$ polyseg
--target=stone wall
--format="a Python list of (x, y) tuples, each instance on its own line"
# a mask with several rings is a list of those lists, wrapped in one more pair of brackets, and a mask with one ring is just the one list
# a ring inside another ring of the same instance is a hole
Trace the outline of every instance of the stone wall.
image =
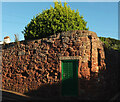
[(94, 32), (90, 31), (85, 31), (75, 30), (77, 31), (72, 31), (64, 32), (52, 35), (47, 38), (44, 38), (36, 40), (21, 41), (17, 43), (11, 43), (7, 45), (3, 45), (2, 54), (2, 88), (5, 89), (11, 90), (23, 93), (28, 92), (32, 90), (36, 90), (43, 84), (53, 84), (61, 82), (61, 67), (60, 62), (61, 64), (61, 58), (67, 57), (69, 58), (80, 57), (79, 61), (78, 76), (80, 78), (88, 79), (88, 81), (91, 77), (92, 72), (98, 72), (100, 67), (101, 68), (105, 68), (105, 64), (104, 60), (105, 58), (103, 45), (102, 43)]

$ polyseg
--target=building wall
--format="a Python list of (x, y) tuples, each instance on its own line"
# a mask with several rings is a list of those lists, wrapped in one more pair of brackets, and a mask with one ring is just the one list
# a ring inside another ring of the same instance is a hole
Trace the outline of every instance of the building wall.
[[(12, 43), (4, 45), (3, 44), (2, 55), (2, 88), (5, 89), (16, 91), (22, 93), (28, 92), (34, 90), (36, 90), (44, 84), (51, 84), (49, 85), (62, 82), (61, 81), (60, 79), (61, 75), (61, 64), (60, 66), (61, 60), (62, 60), (66, 58), (69, 59), (74, 59), (79, 58), (79, 62), (78, 75), (79, 78), (90, 79), (92, 71), (93, 72), (98, 72), (100, 67), (101, 68), (105, 68), (105, 64), (104, 60), (105, 58), (103, 45), (102, 43), (97, 36), (95, 32), (89, 31), (85, 31), (75, 30), (77, 31), (72, 31), (64, 32), (52, 35), (47, 38), (38, 39), (38, 40), (23, 41), (16, 43)], [(98, 64), (98, 54), (99, 56), (99, 67)], [(57, 87), (58, 89), (61, 87)]]

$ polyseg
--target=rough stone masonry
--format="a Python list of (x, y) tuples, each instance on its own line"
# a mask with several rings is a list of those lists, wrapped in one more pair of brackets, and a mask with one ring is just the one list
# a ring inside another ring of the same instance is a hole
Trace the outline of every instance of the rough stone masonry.
[(71, 31), (59, 33), (53, 35), (48, 37), (49, 38), (44, 38), (35, 40), (21, 41), (16, 43), (12, 43), (5, 45), (1, 46), (3, 47), (2, 52), (2, 88), (5, 89), (11, 90), (22, 93), (27, 92), (31, 90), (35, 90), (41, 86), (43, 84), (51, 84), (56, 83), (61, 81), (61, 60), (68, 59), (79, 59), (78, 78), (84, 78), (88, 80), (90, 80), (92, 73), (96, 73), (100, 71), (98, 70), (106, 67), (105, 62), (104, 63), (105, 58), (103, 44), (97, 36), (95, 32), (82, 30), (84, 31), (78, 30), (74, 30), (76, 31)]

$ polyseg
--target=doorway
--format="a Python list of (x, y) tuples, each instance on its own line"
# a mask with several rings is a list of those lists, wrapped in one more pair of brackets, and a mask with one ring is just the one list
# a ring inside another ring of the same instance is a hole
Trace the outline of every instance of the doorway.
[(61, 67), (62, 71), (62, 91), (61, 89), (62, 93), (62, 96), (77, 96), (78, 94), (78, 60), (63, 60), (62, 62), (61, 60), (61, 65), (62, 69)]

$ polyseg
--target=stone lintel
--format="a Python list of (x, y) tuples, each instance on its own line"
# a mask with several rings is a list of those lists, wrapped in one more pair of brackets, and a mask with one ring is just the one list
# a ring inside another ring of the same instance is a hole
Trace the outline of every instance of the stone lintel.
[(67, 56), (69, 57), (65, 56), (62, 56), (58, 58), (61, 60), (77, 60), (81, 59), (81, 56)]

